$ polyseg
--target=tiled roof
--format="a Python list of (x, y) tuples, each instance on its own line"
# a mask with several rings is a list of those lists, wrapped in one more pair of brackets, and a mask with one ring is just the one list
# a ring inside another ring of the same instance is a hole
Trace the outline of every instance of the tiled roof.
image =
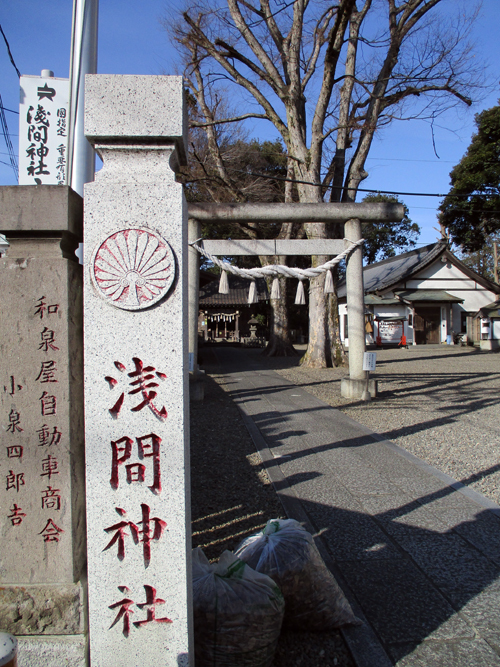
[[(432, 262), (444, 252), (445, 252), (448, 246), (444, 243), (438, 242), (364, 267), (363, 274), (365, 293), (385, 290), (419, 271)], [(346, 294), (346, 285), (344, 280), (338, 287), (338, 296), (343, 298)]]
[[(233, 275), (228, 275), (229, 289), (229, 294), (222, 294), (218, 292), (219, 284), (219, 279), (217, 278), (200, 288), (199, 297), (199, 307), (220, 306), (229, 306), (248, 305), (248, 294), (250, 285), (250, 281)], [(265, 279), (256, 279), (258, 301), (266, 301), (270, 298)]]
[(415, 290), (395, 290), (395, 294), (402, 299), (410, 302), (423, 301), (431, 301), (462, 303), (464, 299), (450, 294), (444, 290), (434, 289), (419, 289)]
[(500, 299), (484, 306), (476, 313), (475, 317), (489, 317), (496, 318), (500, 317)]
[(399, 304), (400, 300), (394, 297), (384, 297), (373, 294), (365, 294), (364, 303), (367, 305), (388, 305)]

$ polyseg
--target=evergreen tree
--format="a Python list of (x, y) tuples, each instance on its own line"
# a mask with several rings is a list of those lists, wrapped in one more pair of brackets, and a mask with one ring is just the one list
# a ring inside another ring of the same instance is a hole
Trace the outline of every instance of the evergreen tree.
[(451, 190), (440, 206), (439, 222), (446, 230), (448, 238), (467, 252), (481, 251), (487, 242), (490, 235), (500, 230), (500, 105), (476, 114), (475, 120), (478, 131), (473, 137), (470, 145), (461, 161), (451, 172)]
[(404, 205), (405, 214), (403, 220), (398, 223), (363, 223), (362, 228), (362, 234), (365, 241), (363, 248), (364, 260), (369, 264), (394, 256), (399, 253), (413, 249), (420, 234), (420, 227), (409, 218), (409, 209), (395, 196), (376, 193), (363, 197), (363, 202), (378, 203), (399, 203)]

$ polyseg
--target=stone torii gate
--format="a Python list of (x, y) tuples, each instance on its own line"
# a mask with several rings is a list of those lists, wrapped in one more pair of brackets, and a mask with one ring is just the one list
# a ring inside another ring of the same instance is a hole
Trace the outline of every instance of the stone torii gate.
[[(203, 241), (202, 248), (213, 256), (234, 255), (282, 255), (286, 256), (307, 255), (337, 256), (348, 246), (361, 240), (361, 222), (385, 223), (401, 221), (404, 215), (403, 204), (383, 203), (359, 203), (281, 204), (253, 203), (233, 204), (191, 203), (188, 208), (189, 223), (188, 234), (190, 243), (199, 240), (201, 222), (221, 223), (234, 222), (281, 222), (344, 223), (344, 239), (265, 240)], [(343, 379), (341, 385), (341, 396), (360, 399), (367, 388), (363, 360), (365, 345), (364, 292), (362, 262), (362, 246), (352, 249), (346, 260), (347, 305), (349, 317), (349, 378)], [(190, 295), (189, 304), (189, 316), (190, 328), (189, 351), (195, 361), (197, 357), (198, 290), (198, 259), (196, 250), (190, 247), (189, 272)], [(370, 380), (368, 388), (372, 397), (376, 395), (376, 380)], [(195, 364), (193, 370), (196, 378), (197, 369)]]

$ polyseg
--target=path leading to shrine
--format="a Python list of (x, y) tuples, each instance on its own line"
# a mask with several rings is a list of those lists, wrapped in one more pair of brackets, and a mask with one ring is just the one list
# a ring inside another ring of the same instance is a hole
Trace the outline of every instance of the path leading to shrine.
[[(269, 368), (269, 361), (243, 349), (223, 348), (217, 349), (218, 371), (224, 373), (226, 389), (242, 411), (247, 425), (288, 515), (306, 523), (316, 535), (321, 552), (365, 624), (359, 628), (347, 628), (343, 634), (359, 667), (475, 666), (500, 667), (500, 509), (491, 500), (442, 473), (310, 393)], [(417, 407), (425, 404), (415, 391), (408, 399)], [(499, 355), (488, 355), (490, 369), (499, 363)], [(462, 410), (464, 420), (474, 413)], [(468, 402), (465, 388), (462, 403)], [(403, 355), (417, 352), (400, 350)], [(379, 398), (378, 409), (384, 406)]]

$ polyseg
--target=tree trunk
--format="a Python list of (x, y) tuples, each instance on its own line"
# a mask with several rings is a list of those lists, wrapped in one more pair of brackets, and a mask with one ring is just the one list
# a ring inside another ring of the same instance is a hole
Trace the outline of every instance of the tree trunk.
[[(332, 349), (331, 353), (332, 359), (332, 365), (336, 367), (347, 365), (348, 357), (340, 337), (340, 320), (338, 308), (338, 301), (337, 294), (328, 294), (328, 304), (327, 302), (328, 315), (329, 335)], [(333, 274), (334, 284), (337, 284), (337, 271), (334, 269)]]
[(286, 301), (286, 278), (280, 277), (280, 287), (281, 299), (271, 299), (271, 315), (270, 338), (269, 342), (263, 352), (264, 356), (298, 356), (297, 352), (293, 346), (290, 335), (289, 320), (289, 312)]
[[(324, 292), (325, 273), (309, 281), (309, 337), (307, 350), (301, 361), (301, 365), (313, 368), (332, 367), (332, 347), (330, 335), (330, 326), (328, 314), (328, 296)], [(299, 196), (301, 203), (318, 203), (322, 201), (320, 186), (303, 185), (298, 187)], [(308, 239), (323, 239), (328, 237), (327, 225), (323, 223), (305, 223), (304, 228)], [(316, 169), (312, 167), (308, 172), (302, 171), (302, 180), (312, 183), (319, 183), (319, 164)], [(331, 258), (327, 256), (312, 256), (311, 261), (311, 267), (321, 266)]]
[[(324, 295), (324, 283), (325, 277), (324, 274), (310, 281), (309, 296), (309, 337), (307, 350), (301, 361), (301, 365), (313, 368), (332, 367), (331, 345), (327, 311), (328, 295)], [(321, 256), (317, 257), (313, 257), (313, 266), (323, 263), (328, 258)]]
[[(289, 319), (289, 312), (287, 299), (286, 280), (283, 276), (279, 277), (281, 299), (270, 299), (271, 312), (270, 340), (263, 353), (265, 356), (299, 356), (294, 347), (290, 336)], [(278, 237), (280, 239), (291, 239), (294, 233), (294, 227), (292, 223), (284, 222), (281, 227)], [(286, 185), (285, 201), (290, 202), (292, 199), (292, 194), (291, 179), (293, 175), (293, 165), (289, 159), (287, 173), (289, 180)], [(288, 259), (284, 256), (276, 256), (273, 263), (280, 264), (286, 264)], [(271, 294), (271, 284), (269, 284), (269, 290)]]

